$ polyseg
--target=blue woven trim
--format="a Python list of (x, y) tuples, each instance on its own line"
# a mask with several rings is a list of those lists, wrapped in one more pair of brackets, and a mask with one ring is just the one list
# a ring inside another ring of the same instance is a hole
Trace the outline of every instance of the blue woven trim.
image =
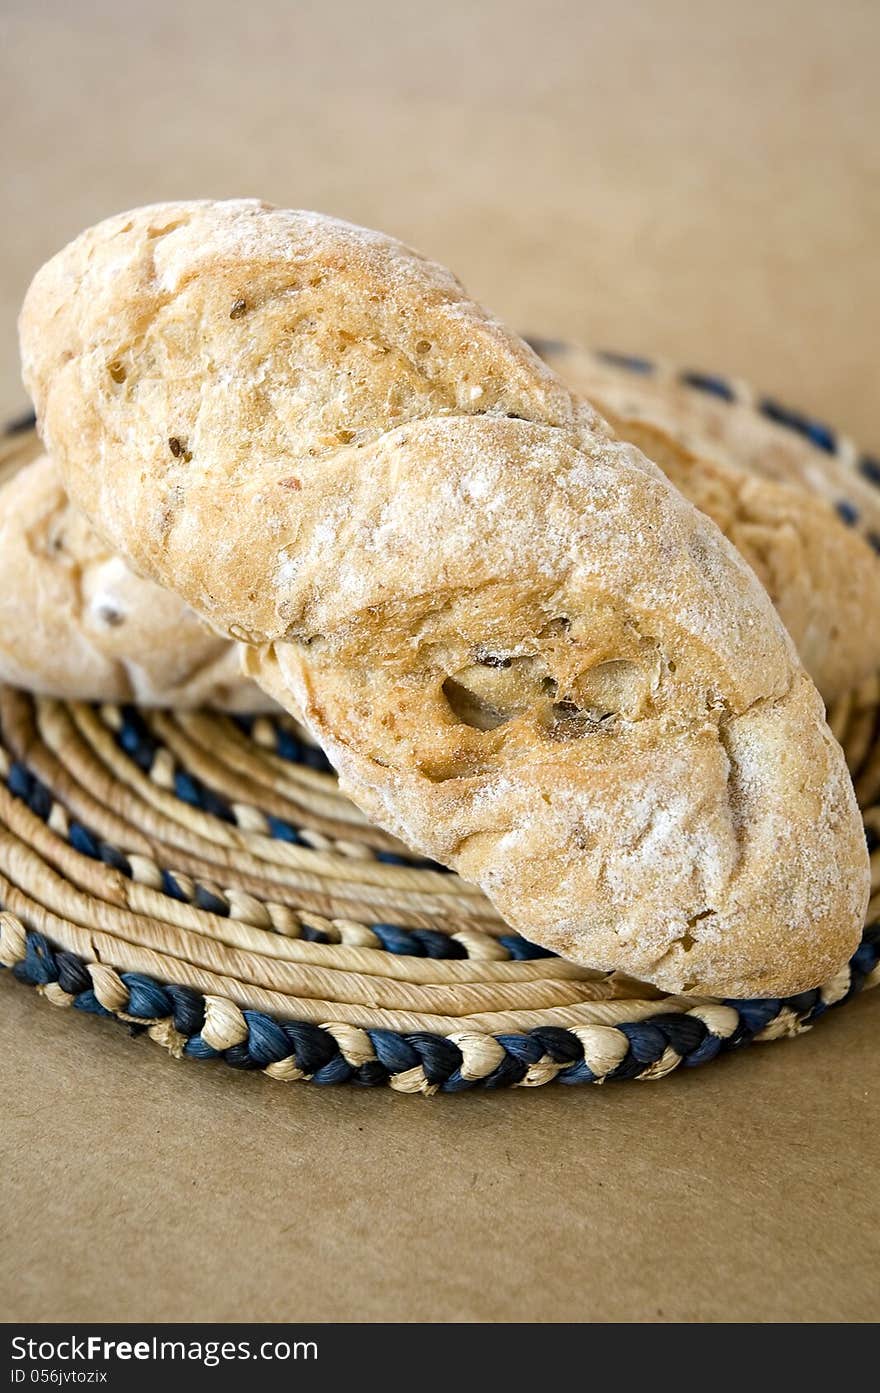
[(648, 358), (637, 355), (625, 354), (612, 350), (601, 349), (596, 351), (596, 356), (602, 361), (612, 366), (619, 367), (638, 375), (652, 375), (656, 370), (656, 365)]
[(719, 375), (702, 373), (691, 370), (684, 370), (679, 375), (679, 380), (689, 386), (703, 392), (730, 402), (736, 400), (736, 393), (732, 385), (724, 378)]
[(864, 454), (859, 461), (859, 469), (863, 476), (871, 483), (880, 488), (880, 460)]
[(234, 714), (230, 718), (246, 736), (252, 736), (255, 721), (259, 719), (271, 727), (274, 738), (274, 752), (285, 760), (328, 773), (334, 772), (331, 764), (321, 749), (307, 742), (299, 740), (292, 731), (276, 719), (267, 715), (258, 718), (252, 715)]
[(790, 408), (784, 406), (770, 398), (764, 398), (759, 402), (758, 410), (769, 419), (788, 428), (808, 440), (818, 448), (827, 453), (834, 454), (837, 448), (837, 439), (834, 431), (826, 425)]
[[(375, 950), (436, 959), (454, 959), (468, 957), (467, 949), (461, 942), (442, 930), (411, 928), (383, 923), (369, 923), (365, 925), (376, 937)], [(103, 863), (130, 879), (134, 878), (132, 866), (125, 853), (99, 836), (96, 832), (77, 820), (68, 820), (68, 843), (75, 851), (89, 859)], [(6, 781), (7, 789), (44, 822), (48, 823), (55, 803), (52, 793), (22, 761), (11, 762)], [(191, 893), (177, 879), (169, 868), (157, 867), (161, 877), (161, 893), (180, 902), (191, 903), (204, 911), (223, 917), (230, 916), (230, 905), (219, 892), (196, 882)], [(504, 948), (511, 959), (523, 960), (556, 955), (510, 932), (494, 941)], [(333, 942), (329, 935), (315, 927), (303, 923), (299, 935), (302, 940), (319, 943)], [(412, 864), (389, 853), (380, 853), (378, 858), (400, 864)]]
[(571, 352), (572, 344), (564, 340), (546, 336), (523, 335), (524, 340), (539, 356), (543, 357), (548, 354), (565, 354)]
[(835, 502), (835, 509), (838, 515), (845, 525), (851, 527), (856, 527), (859, 522), (859, 512), (856, 506), (847, 500), (842, 499)]
[(4, 423), (2, 434), (6, 437), (13, 437), (20, 434), (24, 434), (36, 428), (36, 416), (32, 409)]
[[(124, 1016), (134, 1033), (165, 1021), (177, 1032), (178, 1053), (195, 1060), (222, 1059), (232, 1067), (253, 1071), (287, 1060), (314, 1084), (355, 1083), (372, 1087), (388, 1083), (396, 1076), (421, 1067), (427, 1085), (449, 1092), (509, 1086), (523, 1081), (530, 1067), (551, 1061), (558, 1083), (574, 1084), (637, 1079), (648, 1076), (671, 1048), (681, 1064), (693, 1068), (749, 1043), (785, 1011), (793, 1013), (801, 1026), (814, 1023), (829, 1009), (818, 990), (779, 1000), (733, 1000), (725, 1002), (739, 1017), (738, 1027), (727, 1037), (718, 1036), (696, 1015), (678, 1011), (665, 1012), (640, 1022), (624, 1022), (612, 1027), (626, 1040), (626, 1052), (618, 1064), (600, 1079), (586, 1062), (582, 1040), (571, 1030), (549, 1026), (493, 1036), (503, 1056), (492, 1072), (476, 1079), (463, 1073), (464, 1057), (455, 1040), (426, 1032), (405, 1033), (381, 1029), (365, 1030), (377, 1058), (360, 1064), (349, 1061), (330, 1030), (305, 1021), (281, 1021), (262, 1012), (242, 1011), (248, 1038), (221, 1053), (204, 1040), (205, 1002), (193, 989), (160, 983), (144, 974), (124, 972), (117, 974), (129, 997), (119, 1011), (109, 1011), (98, 1001), (87, 965), (78, 955), (54, 947), (43, 934), (26, 932), (24, 956), (11, 967), (17, 981), (40, 988), (57, 983), (75, 1009), (102, 1016)], [(869, 927), (849, 966), (851, 984), (837, 1006), (857, 993), (880, 959), (880, 924)]]
[[(152, 733), (137, 708), (126, 706), (120, 708), (121, 722), (118, 729), (112, 731), (118, 748), (132, 760), (145, 775), (150, 776), (158, 754), (164, 748)], [(173, 791), (180, 801), (230, 825), (239, 824), (235, 811), (227, 799), (181, 765), (172, 755)], [(273, 730), (276, 752), (287, 761), (332, 774), (332, 767), (321, 750), (297, 738), (280, 723), (271, 718), (236, 715), (231, 718), (244, 733), (250, 736), (256, 719), (263, 721)], [(309, 846), (301, 834), (302, 829), (278, 816), (264, 814), (267, 836), (294, 845)], [(372, 858), (382, 863), (398, 865), (413, 869), (427, 869), (447, 874), (448, 868), (426, 858), (383, 851), (372, 851)]]

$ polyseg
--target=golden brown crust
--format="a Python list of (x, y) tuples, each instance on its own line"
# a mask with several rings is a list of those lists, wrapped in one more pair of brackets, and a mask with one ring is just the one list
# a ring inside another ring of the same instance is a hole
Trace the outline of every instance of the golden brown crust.
[(56, 465), (45, 455), (30, 462), (0, 487), (0, 680), (46, 695), (75, 700), (119, 702), (133, 700), (143, 705), (195, 706), (210, 705), (229, 710), (255, 710), (267, 707), (266, 697), (242, 676), (237, 647), (214, 633), (176, 595), (137, 575), (102, 542), (84, 516), (70, 504)]
[(798, 440), (779, 439), (780, 428), (739, 404), (721, 403), (668, 375), (640, 376), (581, 348), (539, 344), (542, 358), (574, 389), (596, 405), (620, 437), (640, 447), (699, 509), (711, 517), (751, 565), (767, 589), (807, 669), (826, 701), (831, 701), (880, 668), (880, 561), (862, 535), (843, 525), (829, 497), (826, 469), (817, 476), (810, 449)]
[(235, 203), (171, 205), (133, 212), (86, 233), (38, 273), (22, 312), (23, 362), (44, 432), (73, 494), (110, 541), (226, 632), (250, 640), (249, 670), (304, 719), (339, 769), (344, 788), (378, 821), (480, 884), (518, 930), (587, 964), (633, 972), (667, 989), (738, 995), (788, 993), (822, 981), (856, 946), (868, 893), (867, 855), (844, 759), (824, 724), (822, 708), (761, 585), (733, 548), (636, 449), (624, 444), (516, 338), (472, 303), (452, 276), (390, 239), (317, 216)]
[[(747, 432), (743, 417), (755, 414), (738, 404), (719, 403), (667, 373), (644, 377), (576, 345), (537, 344), (537, 351), (567, 384), (598, 407), (620, 437), (637, 445), (698, 508), (712, 518), (758, 574), (823, 697), (829, 702), (880, 667), (880, 563), (863, 538), (842, 523), (827, 496), (814, 495), (808, 446), (776, 438), (780, 428), (758, 417)], [(148, 705), (212, 705), (233, 709), (256, 709), (265, 704), (258, 689), (240, 679), (237, 658), (186, 607), (113, 557), (80, 515), (66, 507), (60, 476), (45, 458), (11, 489), (0, 491), (0, 594), (7, 595), (0, 638), (0, 679), (63, 698), (112, 701), (134, 699)], [(796, 487), (775, 481), (781, 474), (799, 480)], [(108, 601), (103, 605), (83, 596), (83, 589)], [(52, 525), (51, 551), (43, 534)]]
[[(537, 351), (568, 385), (596, 405), (620, 437), (637, 445), (698, 508), (712, 518), (758, 574), (796, 645), (802, 661), (828, 702), (880, 667), (880, 563), (861, 535), (844, 526), (831, 503), (827, 483), (817, 497), (808, 461), (816, 452), (798, 440), (777, 440), (780, 428), (758, 416), (747, 429), (744, 419), (756, 413), (736, 403), (721, 404), (667, 372), (644, 376), (571, 344), (537, 343)], [(12, 489), (0, 489), (0, 594), (7, 595), (0, 638), (0, 679), (63, 698), (113, 701), (132, 699), (151, 705), (212, 705), (237, 710), (261, 708), (266, 703), (258, 688), (241, 680), (237, 659), (186, 607), (113, 557), (80, 515), (66, 506), (60, 475), (45, 458)], [(103, 606), (83, 596), (83, 589), (108, 600)], [(782, 474), (799, 482), (793, 486), (775, 481)], [(42, 534), (52, 525), (51, 550)]]

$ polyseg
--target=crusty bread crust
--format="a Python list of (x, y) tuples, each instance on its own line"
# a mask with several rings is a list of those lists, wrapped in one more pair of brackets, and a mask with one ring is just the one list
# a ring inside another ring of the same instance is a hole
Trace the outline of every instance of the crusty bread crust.
[(57, 465), (46, 454), (29, 463), (0, 487), (0, 680), (41, 694), (75, 700), (136, 701), (142, 705), (188, 707), (207, 705), (238, 711), (265, 709), (269, 703), (263, 693), (242, 676), (238, 647), (214, 633), (175, 594), (135, 575), (120, 556), (115, 555), (68, 499)]
[[(807, 465), (815, 450), (799, 441), (777, 440), (780, 428), (739, 404), (723, 403), (667, 374), (642, 376), (577, 345), (538, 342), (536, 351), (572, 389), (596, 406), (618, 434), (647, 454), (690, 501), (714, 520), (759, 576), (794, 642), (803, 663), (826, 701), (832, 701), (880, 668), (880, 562), (861, 534), (844, 525), (833, 506), (824, 471), (820, 491)], [(242, 678), (238, 655), (171, 594), (133, 573), (121, 557), (114, 558), (83, 517), (67, 504), (59, 472), (45, 457), (25, 471), (13, 488), (0, 485), (0, 679), (46, 694), (71, 699), (118, 701), (132, 699), (147, 705), (257, 710), (269, 704), (258, 687)]]
[[(800, 440), (778, 439), (780, 428), (739, 403), (724, 403), (668, 374), (641, 376), (588, 349), (540, 341), (535, 349), (571, 388), (596, 406), (621, 438), (639, 446), (693, 504), (713, 519), (759, 576), (795, 644), (802, 662), (826, 701), (834, 700), (880, 668), (880, 562), (861, 534), (842, 524), (823, 470), (821, 490), (808, 466), (816, 450)], [(115, 701), (132, 699), (148, 705), (258, 710), (270, 705), (259, 688), (241, 677), (239, 658), (185, 606), (114, 558), (82, 516), (67, 506), (59, 471), (46, 458), (26, 471), (14, 488), (0, 487), (0, 593), (0, 678), (60, 698)]]
[(692, 503), (713, 519), (758, 574), (795, 644), (802, 661), (827, 702), (833, 700), (880, 669), (880, 560), (863, 536), (843, 524), (833, 505), (826, 471), (808, 467), (816, 451), (796, 440), (780, 439), (780, 428), (742, 405), (722, 403), (678, 380), (637, 375), (582, 348), (538, 344), (541, 356), (569, 386), (595, 404), (620, 437), (632, 442), (653, 460)]
[(516, 929), (582, 963), (627, 971), (675, 992), (777, 995), (812, 987), (837, 968), (856, 945), (868, 896), (867, 850), (843, 756), (824, 723), (822, 704), (757, 578), (719, 531), (508, 331), (474, 304), (450, 274), (388, 238), (322, 217), (239, 202), (166, 205), (125, 214), (85, 233), (36, 275), (20, 320), (25, 378), (72, 495), (114, 545), (226, 633), (250, 642), (249, 671), (306, 722), (339, 770), (343, 787), (377, 821), (481, 885)]

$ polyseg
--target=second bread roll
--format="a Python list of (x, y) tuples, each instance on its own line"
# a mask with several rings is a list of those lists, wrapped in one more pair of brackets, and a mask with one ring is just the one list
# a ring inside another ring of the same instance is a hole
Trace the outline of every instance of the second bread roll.
[(43, 454), (0, 485), (0, 680), (48, 696), (80, 701), (135, 702), (143, 706), (195, 707), (205, 705), (233, 712), (263, 711), (274, 706), (259, 689), (242, 677), (238, 646), (211, 631), (176, 594), (134, 574), (122, 558), (101, 541), (85, 517), (69, 502), (55, 462)]

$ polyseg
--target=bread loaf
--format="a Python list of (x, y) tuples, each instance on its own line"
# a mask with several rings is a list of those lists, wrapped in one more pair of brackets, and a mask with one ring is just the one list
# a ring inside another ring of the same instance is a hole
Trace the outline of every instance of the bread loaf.
[(622, 443), (523, 343), (472, 302), (452, 275), (389, 238), (326, 218), (247, 202), (170, 204), (121, 215), (82, 235), (36, 275), (21, 316), (23, 366), (47, 445), (60, 462), (71, 496), (136, 567), (176, 591), (215, 627), (249, 644), (248, 670), (288, 707), (302, 714), (356, 803), (408, 843), (480, 884), (515, 929), (579, 962), (625, 970), (670, 991), (745, 996), (799, 992), (826, 978), (856, 946), (867, 901), (868, 865), (862, 828), (842, 754), (824, 723), (822, 704), (758, 580), (729, 543), (634, 447)]
[[(777, 440), (781, 428), (738, 403), (720, 402), (661, 367), (639, 374), (600, 354), (568, 344), (536, 340), (535, 349), (571, 388), (595, 404), (619, 435), (649, 455), (686, 497), (716, 522), (760, 577), (822, 696), (830, 702), (880, 668), (880, 561), (860, 531), (844, 524), (832, 503), (824, 471), (820, 491), (807, 464), (815, 449), (799, 439)], [(235, 710), (259, 710), (271, 705), (257, 686), (241, 677), (238, 657), (187, 608), (132, 572), (67, 503), (58, 470), (45, 458), (10, 489), (0, 483), (0, 585), (0, 625), (0, 679), (61, 698), (189, 707), (202, 704)], [(797, 483), (779, 483), (775, 476), (784, 474)]]
[(242, 676), (238, 648), (211, 631), (177, 595), (135, 575), (119, 555), (102, 542), (84, 516), (70, 504), (55, 463), (44, 454), (0, 486), (0, 680), (41, 694), (66, 698), (181, 707), (207, 705), (238, 711), (263, 710), (270, 704), (264, 694)]

